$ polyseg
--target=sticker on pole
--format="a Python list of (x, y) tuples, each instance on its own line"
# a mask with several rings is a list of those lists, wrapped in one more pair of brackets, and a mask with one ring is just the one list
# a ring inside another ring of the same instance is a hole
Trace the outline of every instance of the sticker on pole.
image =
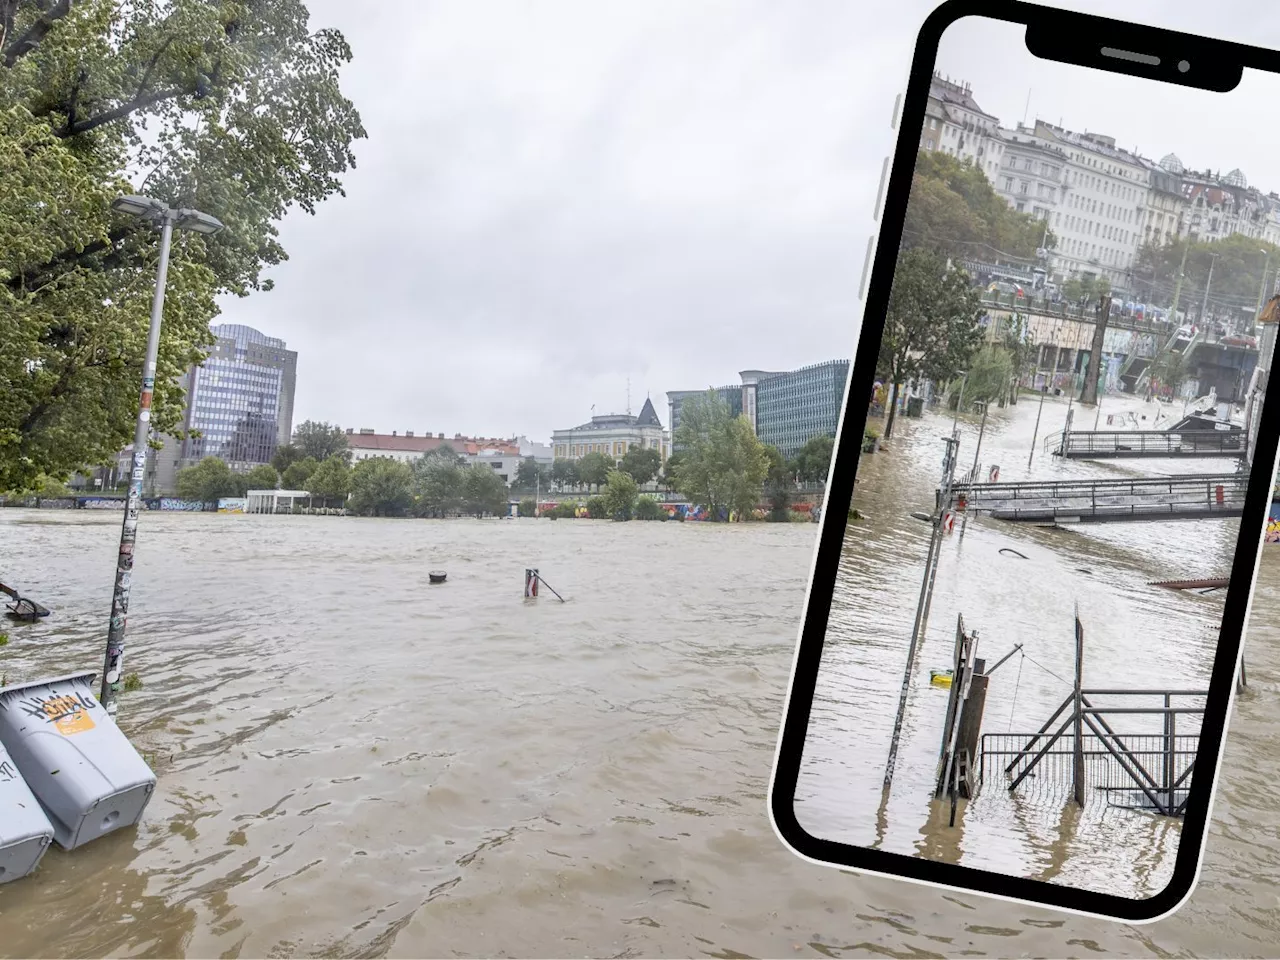
[(990, 469), (988, 479), (990, 483), (995, 483), (999, 481), (999, 465), (993, 465)]

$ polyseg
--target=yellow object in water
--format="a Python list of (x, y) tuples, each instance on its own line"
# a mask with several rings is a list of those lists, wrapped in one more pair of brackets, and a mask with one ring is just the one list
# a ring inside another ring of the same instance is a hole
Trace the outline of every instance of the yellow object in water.
[(930, 670), (930, 679), (932, 684), (945, 687), (951, 686), (953, 678), (953, 671), (947, 670), (948, 671)]

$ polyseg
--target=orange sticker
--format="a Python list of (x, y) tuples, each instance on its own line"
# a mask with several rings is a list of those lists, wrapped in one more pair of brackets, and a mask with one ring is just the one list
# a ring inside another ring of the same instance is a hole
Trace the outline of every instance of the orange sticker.
[(59, 732), (65, 735), (71, 735), (90, 730), (95, 728), (95, 723), (87, 712), (82, 710), (65, 716), (55, 721), (55, 725)]

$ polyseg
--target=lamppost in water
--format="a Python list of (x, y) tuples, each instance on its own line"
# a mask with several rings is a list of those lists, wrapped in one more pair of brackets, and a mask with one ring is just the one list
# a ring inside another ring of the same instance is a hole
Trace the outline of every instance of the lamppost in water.
[(137, 218), (161, 231), (158, 265), (150, 318), (139, 410), (136, 422), (130, 480), (122, 527), (104, 664), (99, 699), (107, 710), (114, 713), (116, 696), (120, 688), (124, 640), (131, 584), (137, 521), (140, 510), (150, 430), (151, 411), (172, 232), (175, 227), (209, 235), (222, 231), (224, 225), (214, 217), (194, 209), (174, 209), (162, 202), (145, 196), (123, 196), (112, 202), (111, 209)]

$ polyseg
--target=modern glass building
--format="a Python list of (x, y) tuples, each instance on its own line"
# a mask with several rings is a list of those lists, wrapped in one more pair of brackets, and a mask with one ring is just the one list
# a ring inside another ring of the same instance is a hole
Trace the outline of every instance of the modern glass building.
[(217, 340), (203, 364), (190, 370), (186, 377), (187, 408), (184, 426), (188, 431), (199, 431), (200, 435), (183, 441), (180, 466), (190, 465), (208, 456), (218, 456), (239, 472), (270, 461), (278, 445), (287, 443), (291, 436), (297, 353), (286, 348), (285, 342), (243, 325), (225, 324), (210, 328)]
[[(786, 372), (753, 370), (740, 372), (741, 385), (713, 389), (729, 406), (734, 415), (745, 414), (761, 440), (778, 448), (785, 457), (791, 458), (812, 437), (835, 435), (843, 406), (849, 360), (834, 360)], [(707, 391), (668, 391), (673, 448), (677, 450), (676, 432), (680, 419), (680, 407), (690, 397)]]
[[(692, 396), (702, 396), (708, 393), (708, 389), (698, 390), (672, 391), (667, 392), (670, 426), (673, 451), (679, 448), (675, 439), (680, 420), (680, 412), (683, 401)], [(735, 417), (743, 413), (743, 388), (739, 386), (729, 386), (725, 387), (708, 388), (728, 405), (731, 413)]]
[(756, 432), (762, 441), (775, 446), (788, 458), (794, 456), (809, 439), (819, 436), (835, 436), (844, 402), (844, 397), (849, 365), (849, 361), (828, 361), (786, 373), (765, 375), (755, 386), (756, 415), (754, 421)]

